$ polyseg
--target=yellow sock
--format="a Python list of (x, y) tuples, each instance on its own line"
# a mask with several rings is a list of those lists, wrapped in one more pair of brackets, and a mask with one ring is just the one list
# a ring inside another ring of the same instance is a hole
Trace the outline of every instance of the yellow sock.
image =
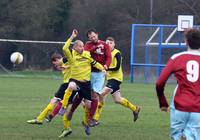
[(89, 111), (85, 106), (84, 108), (84, 114), (83, 121), (85, 125), (88, 125), (88, 121)]
[(37, 118), (38, 121), (42, 122), (48, 113), (52, 111), (53, 110), (53, 106), (50, 102), (45, 109), (41, 112)]
[(68, 115), (64, 114), (63, 119), (64, 129), (66, 129), (70, 128), (70, 122), (67, 118), (67, 116)]
[(63, 99), (62, 105), (65, 109), (67, 107), (68, 101), (72, 93), (72, 91), (68, 89), (64, 91), (66, 92), (65, 93)]
[(97, 121), (99, 121), (100, 117), (103, 107), (105, 104), (104, 102), (98, 102), (98, 106), (94, 116), (93, 119)]
[(132, 111), (136, 111), (136, 106), (134, 105), (125, 98), (122, 98), (122, 100), (120, 104), (123, 105), (123, 106), (128, 108), (132, 110)]

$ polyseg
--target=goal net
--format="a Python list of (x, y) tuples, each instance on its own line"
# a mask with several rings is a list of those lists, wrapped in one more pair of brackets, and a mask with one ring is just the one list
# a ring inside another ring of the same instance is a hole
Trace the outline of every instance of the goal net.
[[(56, 52), (57, 53), (61, 53), (62, 55), (62, 48), (65, 42), (47, 41), (42, 41), (22, 40), (1, 39), (0, 40), (0, 77), (22, 77), (43, 78), (61, 78), (60, 73), (60, 72), (55, 70), (52, 65), (51, 62), (51, 55)], [(15, 51), (22, 53), (24, 59), (22, 63), (17, 65), (12, 64), (10, 60), (10, 56), (13, 52), (17, 52)]]

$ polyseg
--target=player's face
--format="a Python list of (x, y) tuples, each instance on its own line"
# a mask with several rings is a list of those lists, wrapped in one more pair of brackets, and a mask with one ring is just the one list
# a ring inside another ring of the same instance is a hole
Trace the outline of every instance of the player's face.
[(61, 62), (60, 64), (61, 59), (57, 58), (57, 59), (54, 60), (56, 61), (52, 61), (52, 64), (56, 67), (60, 66)]
[(83, 52), (84, 46), (83, 42), (81, 41), (79, 41), (75, 43), (74, 47), (73, 47), (75, 51), (76, 51), (80, 54)]
[(110, 40), (106, 40), (106, 44), (108, 44), (109, 45), (111, 50), (113, 50), (115, 46), (115, 42)]
[(92, 33), (88, 34), (88, 39), (93, 42), (95, 43), (98, 42), (98, 34), (94, 32), (90, 32)]

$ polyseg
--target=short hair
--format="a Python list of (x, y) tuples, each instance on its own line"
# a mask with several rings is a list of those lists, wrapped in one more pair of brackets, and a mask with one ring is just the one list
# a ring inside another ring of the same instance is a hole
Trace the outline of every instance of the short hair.
[(93, 29), (89, 29), (86, 33), (87, 38), (89, 35), (90, 34), (93, 32), (95, 33), (99, 33), (95, 30), (97, 29), (91, 28)]
[(105, 39), (107, 40), (114, 41), (115, 43), (115, 39), (112, 37), (110, 36)]
[(58, 53), (53, 53), (51, 56), (51, 61), (56, 61), (56, 59), (61, 59), (62, 57), (62, 55)]
[(196, 29), (186, 29), (184, 33), (185, 38), (190, 48), (196, 50), (200, 48), (200, 30)]

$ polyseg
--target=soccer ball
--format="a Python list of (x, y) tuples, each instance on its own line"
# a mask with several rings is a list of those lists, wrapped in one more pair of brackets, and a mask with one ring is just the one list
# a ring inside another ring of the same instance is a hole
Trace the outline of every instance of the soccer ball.
[(19, 64), (23, 62), (23, 55), (19, 52), (15, 52), (13, 53), (12, 53), (10, 57), (10, 61), (14, 64)]

